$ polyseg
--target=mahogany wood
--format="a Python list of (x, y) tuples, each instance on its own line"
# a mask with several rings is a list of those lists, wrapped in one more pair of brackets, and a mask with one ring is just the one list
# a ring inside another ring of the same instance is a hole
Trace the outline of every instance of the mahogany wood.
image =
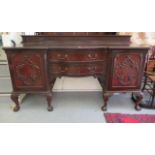
[(18, 111), (20, 109), (20, 105), (18, 101), (18, 96), (23, 93), (40, 93), (45, 95), (47, 99), (48, 105), (48, 110), (51, 111), (53, 110), (52, 101), (52, 90), (56, 77), (69, 76), (77, 77), (88, 76), (92, 76), (97, 77), (103, 89), (104, 106), (102, 106), (102, 110), (106, 110), (109, 97), (116, 92), (136, 92), (140, 94), (139, 100), (136, 103), (135, 108), (139, 111), (139, 104), (142, 99), (142, 96), (140, 92), (141, 87), (141, 83), (143, 75), (145, 57), (149, 47), (139, 46), (131, 46), (129, 40), (130, 36), (113, 36), (115, 35), (105, 36), (99, 34), (99, 36), (90, 34), (82, 34), (78, 33), (72, 36), (64, 33), (66, 35), (60, 34), (54, 34), (54, 36), (43, 35), (33, 36), (23, 36), (23, 46), (9, 47), (5, 47), (4, 49), (7, 55), (11, 76), (12, 83), (13, 87), (13, 91), (11, 97), (16, 105), (14, 111)]

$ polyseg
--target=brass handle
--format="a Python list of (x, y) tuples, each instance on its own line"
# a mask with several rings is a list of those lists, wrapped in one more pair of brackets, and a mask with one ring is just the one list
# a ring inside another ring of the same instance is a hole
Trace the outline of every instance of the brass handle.
[(98, 55), (96, 53), (94, 54), (88, 54), (88, 56), (91, 60), (95, 60), (96, 59)]
[(87, 70), (92, 71), (96, 71), (96, 66), (92, 66), (87, 68), (89, 69)]
[(68, 54), (65, 54), (65, 58), (68, 58)]
[(90, 54), (88, 54), (88, 57), (91, 58), (93, 56)]
[(96, 54), (95, 52), (95, 58), (99, 57), (98, 56), (97, 52)]
[(62, 67), (61, 70), (61, 72), (65, 72), (68, 71), (69, 68), (67, 67)]
[(63, 55), (59, 54), (57, 55), (58, 59), (65, 60), (67, 57), (68, 59), (68, 54)]

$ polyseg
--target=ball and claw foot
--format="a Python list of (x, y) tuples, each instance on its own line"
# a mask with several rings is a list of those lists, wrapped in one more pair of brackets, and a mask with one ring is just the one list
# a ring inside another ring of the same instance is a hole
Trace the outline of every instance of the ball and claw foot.
[(51, 103), (52, 101), (52, 97), (51, 93), (48, 93), (47, 96), (47, 101), (48, 105), (47, 110), (50, 111), (48, 112), (53, 111), (53, 107)]
[(107, 106), (109, 98), (109, 95), (103, 95), (104, 103), (102, 107), (101, 108), (102, 111), (107, 111)]
[(14, 112), (18, 112), (20, 110), (20, 106), (15, 106), (13, 109)]
[(137, 111), (141, 111), (141, 107), (138, 105), (136, 105), (135, 108)]
[(13, 109), (14, 112), (18, 112), (20, 109), (20, 104), (18, 99), (19, 95), (20, 94), (12, 94), (11, 97), (12, 101), (15, 103), (15, 107)]
[(103, 111), (107, 111), (107, 106), (102, 106), (101, 109)]
[[(143, 99), (143, 92), (142, 94), (141, 92), (136, 94), (132, 93), (131, 98), (135, 103), (135, 109), (138, 111), (142, 110), (141, 109), (140, 104)], [(134, 95), (135, 95), (135, 96), (134, 97)]]
[(53, 106), (48, 106), (47, 110), (50, 112), (51, 111), (53, 111)]

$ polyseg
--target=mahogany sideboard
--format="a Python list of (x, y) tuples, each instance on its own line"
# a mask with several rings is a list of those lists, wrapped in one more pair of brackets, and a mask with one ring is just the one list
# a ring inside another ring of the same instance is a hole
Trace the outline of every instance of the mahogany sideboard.
[(98, 35), (82, 36), (67, 36), (55, 35), (51, 36), (43, 35), (39, 35), (35, 36), (23, 36), (23, 43), (21, 46), (9, 47), (3, 47), (7, 55), (8, 61), (11, 77), (13, 89), (11, 96), (11, 98), (15, 103), (14, 111), (18, 111), (20, 108), (20, 104), (18, 98), (20, 94), (29, 94), (38, 93), (46, 95), (48, 104), (48, 111), (53, 111), (52, 100), (52, 88), (57, 77), (67, 76), (78, 77), (89, 76), (93, 76), (98, 79), (103, 89), (103, 95), (104, 103), (101, 109), (106, 111), (108, 99), (111, 95), (116, 92), (136, 92), (139, 96), (137, 101), (135, 105), (136, 110), (140, 110), (139, 104), (143, 98), (141, 91), (141, 85), (143, 74), (145, 58), (148, 51), (149, 47), (143, 46), (134, 46), (129, 44), (130, 36), (104, 35), (96, 36)]

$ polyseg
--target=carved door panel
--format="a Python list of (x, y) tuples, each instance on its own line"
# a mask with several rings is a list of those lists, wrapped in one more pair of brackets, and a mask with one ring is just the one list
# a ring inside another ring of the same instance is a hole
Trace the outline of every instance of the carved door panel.
[(14, 89), (17, 90), (27, 90), (31, 91), (38, 90), (45, 90), (46, 88), (46, 81), (47, 83), (46, 75), (44, 55), (47, 53), (43, 52), (11, 52), (13, 53), (9, 54), (9, 61), (11, 62), (11, 66), (10, 66)]
[(144, 62), (144, 58), (145, 54), (140, 52), (136, 52), (128, 51), (130, 52), (123, 51), (123, 53), (119, 52), (115, 52), (112, 54), (112, 58), (111, 75), (111, 79), (109, 83), (111, 91), (112, 90), (131, 90), (140, 89), (142, 77), (143, 75)]

